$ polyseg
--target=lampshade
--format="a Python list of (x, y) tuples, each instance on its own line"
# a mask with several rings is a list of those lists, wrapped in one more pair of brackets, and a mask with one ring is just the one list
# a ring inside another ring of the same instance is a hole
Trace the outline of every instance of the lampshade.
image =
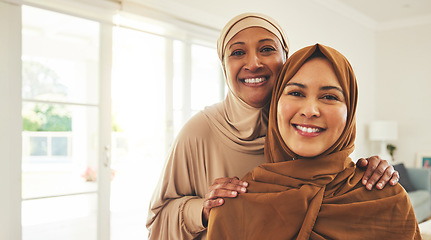
[(379, 141), (396, 140), (398, 137), (398, 131), (397, 122), (395, 121), (372, 121), (369, 126), (369, 136), (370, 140), (375, 141)]

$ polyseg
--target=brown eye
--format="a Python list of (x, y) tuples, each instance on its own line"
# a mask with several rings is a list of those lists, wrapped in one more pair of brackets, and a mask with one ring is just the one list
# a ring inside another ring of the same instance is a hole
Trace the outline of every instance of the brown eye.
[(245, 52), (241, 50), (235, 50), (237, 51), (233, 51), (230, 56), (241, 56), (245, 54)]
[(331, 100), (338, 100), (338, 98), (334, 96), (330, 95), (327, 95), (323, 97), (324, 99)]
[(289, 92), (288, 95), (295, 96), (296, 97), (300, 97), (305, 96), (301, 93), (296, 91), (291, 91), (293, 92)]
[(272, 47), (265, 47), (260, 51), (263, 52), (269, 52), (277, 50), (276, 49)]

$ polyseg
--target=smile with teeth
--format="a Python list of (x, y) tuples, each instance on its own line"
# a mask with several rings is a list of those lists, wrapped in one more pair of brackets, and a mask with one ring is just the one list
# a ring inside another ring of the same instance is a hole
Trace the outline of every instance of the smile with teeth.
[(260, 77), (258, 78), (248, 78), (244, 79), (244, 82), (247, 83), (260, 83), (266, 80), (266, 78), (264, 77)]
[(294, 125), (296, 129), (297, 129), (303, 132), (310, 133), (317, 133), (323, 131), (323, 129), (319, 128), (303, 127), (304, 126)]

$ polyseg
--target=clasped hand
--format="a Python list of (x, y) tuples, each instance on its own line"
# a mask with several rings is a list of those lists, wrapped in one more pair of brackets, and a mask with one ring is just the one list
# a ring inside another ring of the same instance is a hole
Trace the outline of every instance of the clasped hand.
[(205, 197), (205, 200), (203, 204), (202, 219), (203, 225), (206, 226), (208, 221), (210, 210), (215, 207), (221, 206), (224, 202), (224, 198), (232, 198), (236, 197), (240, 193), (245, 193), (247, 190), (248, 183), (240, 180), (238, 177), (229, 177), (231, 178), (225, 177), (227, 178), (217, 178), (214, 182), (209, 188), (208, 192)]

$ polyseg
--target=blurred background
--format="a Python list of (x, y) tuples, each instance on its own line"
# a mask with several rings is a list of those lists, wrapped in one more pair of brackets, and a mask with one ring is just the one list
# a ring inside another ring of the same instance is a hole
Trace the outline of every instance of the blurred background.
[[(244, 12), (260, 12), (275, 18), (284, 29), (289, 39), (290, 54), (303, 47), (316, 43), (321, 43), (337, 49), (349, 59), (357, 76), (359, 87), (356, 151), (351, 155), (353, 160), (378, 154), (395, 163), (423, 167), (421, 160), (431, 158), (431, 131), (428, 126), (431, 121), (431, 49), (427, 46), (431, 41), (431, 2), (426, 0), (337, 0), (235, 1), (221, 0), (214, 2), (189, 0), (0, 0), (0, 109), (2, 114), (0, 148), (4, 155), (0, 158), (0, 210), (0, 239), (104, 239), (147, 239), (147, 231), (145, 225), (149, 202), (170, 146), (181, 127), (191, 116), (205, 107), (225, 99), (226, 88), (216, 51), (216, 40), (221, 29), (232, 17)], [(388, 127), (385, 132), (372, 130), (379, 123)]]

